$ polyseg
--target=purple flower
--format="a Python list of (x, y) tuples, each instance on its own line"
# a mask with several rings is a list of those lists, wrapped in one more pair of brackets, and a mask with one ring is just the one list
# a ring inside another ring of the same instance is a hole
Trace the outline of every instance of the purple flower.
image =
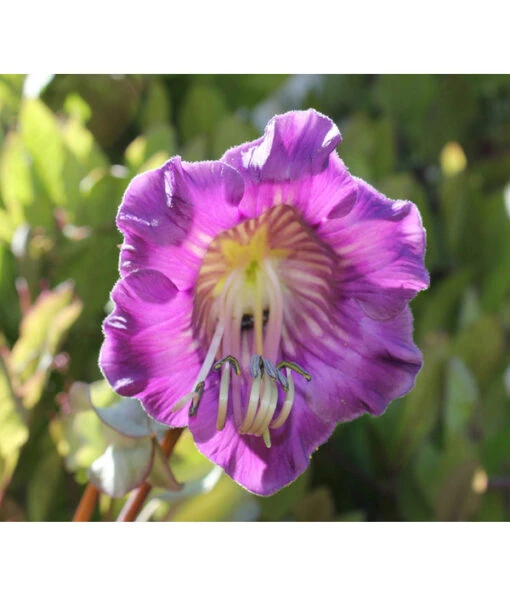
[(103, 372), (118, 394), (140, 398), (147, 413), (168, 426), (189, 426), (199, 450), (250, 491), (267, 496), (291, 482), (308, 467), (311, 453), (330, 436), (338, 422), (350, 420), (364, 413), (380, 415), (392, 400), (410, 391), (423, 360), (413, 341), (409, 301), (429, 284), (424, 264), (425, 234), (417, 208), (411, 202), (389, 200), (364, 181), (352, 176), (334, 150), (342, 138), (333, 121), (311, 109), (277, 116), (270, 121), (262, 138), (228, 150), (220, 161), (186, 163), (176, 156), (159, 169), (136, 176), (127, 189), (116, 222), (124, 235), (120, 263), (121, 278), (111, 293), (116, 307), (104, 323), (105, 339), (99, 359)]

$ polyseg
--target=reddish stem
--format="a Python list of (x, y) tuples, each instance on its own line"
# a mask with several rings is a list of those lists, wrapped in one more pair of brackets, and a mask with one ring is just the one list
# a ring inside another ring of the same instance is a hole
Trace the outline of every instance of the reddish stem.
[(88, 522), (95, 508), (98, 499), (99, 491), (93, 484), (89, 483), (84, 492), (72, 520), (74, 522)]

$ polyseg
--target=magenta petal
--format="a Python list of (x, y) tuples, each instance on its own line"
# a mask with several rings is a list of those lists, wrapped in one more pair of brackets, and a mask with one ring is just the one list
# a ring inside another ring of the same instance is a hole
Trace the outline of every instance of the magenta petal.
[(181, 290), (192, 286), (209, 243), (217, 234), (239, 222), (238, 204), (243, 194), (243, 181), (237, 172), (228, 165), (218, 162), (186, 163), (175, 157), (160, 168), (137, 176), (131, 183), (126, 191), (117, 219), (118, 226), (125, 236), (125, 241), (122, 247), (120, 267), (123, 275), (142, 268), (150, 268), (161, 271)]
[(254, 182), (283, 182), (293, 180), (307, 174), (315, 175), (326, 167), (329, 155), (341, 141), (341, 135), (333, 121), (312, 109), (305, 111), (294, 111), (273, 118), (267, 125), (263, 137), (255, 141), (231, 149), (224, 154), (222, 160), (242, 172)]
[(429, 285), (429, 277), (424, 265), (425, 233), (418, 210), (412, 202), (388, 199), (364, 181), (356, 179), (358, 189), (355, 203), (347, 213), (341, 204), (331, 211), (329, 218), (320, 225), (317, 231), (319, 236), (334, 249), (339, 256), (337, 277), (342, 293), (357, 299), (366, 313), (373, 318), (392, 318), (420, 291)]
[(221, 467), (237, 482), (255, 494), (269, 496), (293, 481), (307, 469), (311, 455), (319, 445), (325, 442), (334, 430), (336, 423), (324, 421), (312, 412), (299, 394), (290, 417), (284, 425), (277, 430), (271, 430), (271, 447), (267, 448), (261, 438), (248, 435), (239, 435), (234, 425), (232, 415), (228, 416), (225, 428), (220, 432), (216, 431), (217, 399), (216, 392), (212, 389), (205, 392), (196, 416), (191, 418), (189, 427), (198, 448), (205, 456)]
[(187, 412), (172, 413), (171, 409), (177, 400), (191, 390), (200, 366), (199, 356), (193, 339), (191, 325), (192, 296), (187, 292), (180, 292), (160, 271), (142, 270), (132, 273), (118, 282), (112, 293), (115, 309), (104, 322), (105, 339), (100, 354), (100, 367), (115, 391), (122, 396), (135, 396), (140, 398), (149, 414), (167, 425), (185, 425), (187, 421)]
[(328, 215), (333, 207), (340, 205), (348, 212), (355, 200), (356, 186), (345, 165), (335, 152), (335, 148), (342, 139), (335, 124), (328, 118), (311, 109), (306, 111), (292, 112), (273, 118), (267, 126), (263, 138), (227, 151), (221, 159), (237, 169), (245, 181), (245, 193), (239, 208), (245, 218), (254, 218), (277, 204), (287, 204), (294, 207), (308, 224), (315, 225)]
[[(379, 416), (393, 399), (403, 396), (413, 388), (416, 376), (422, 366), (422, 357), (412, 338), (412, 316), (408, 307), (400, 311), (393, 319), (375, 320), (368, 316), (354, 299), (345, 298), (339, 302), (335, 318), (331, 320), (329, 328), (323, 330), (322, 335), (312, 337), (300, 332), (301, 326), (290, 339), (299, 360), (312, 377), (312, 381), (303, 388), (306, 400), (315, 413), (324, 419), (342, 421), (347, 421), (365, 413)], [(291, 356), (284, 351), (284, 356)]]

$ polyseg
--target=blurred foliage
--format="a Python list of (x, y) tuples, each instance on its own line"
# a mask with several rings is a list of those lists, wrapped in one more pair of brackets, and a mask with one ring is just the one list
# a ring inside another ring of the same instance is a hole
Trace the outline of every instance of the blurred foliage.
[[(392, 198), (410, 199), (419, 206), (428, 235), (427, 266), (431, 274), (431, 288), (414, 299), (415, 337), (424, 354), (425, 365), (411, 394), (393, 403), (381, 418), (364, 417), (339, 427), (329, 442), (314, 455), (310, 469), (297, 481), (271, 498), (256, 498), (223, 475), (218, 479), (185, 432), (170, 462), (176, 478), (190, 486), (181, 496), (159, 490), (148, 504), (143, 516), (159, 520), (361, 521), (366, 520), (510, 520), (510, 355), (510, 77), (499, 75), (355, 75), (315, 76), (257, 75), (56, 75), (36, 98), (24, 96), (24, 75), (0, 75), (0, 520), (69, 520), (78, 505), (89, 467), (106, 449), (105, 430), (89, 404), (70, 396), (75, 380), (89, 384), (103, 406), (112, 404), (97, 366), (102, 320), (110, 308), (109, 293), (117, 277), (119, 235), (113, 221), (128, 181), (136, 174), (158, 166), (175, 153), (189, 160), (219, 158), (228, 147), (260, 136), (264, 123), (277, 112), (313, 107), (335, 119), (344, 137), (339, 153), (353, 174), (364, 178)], [(115, 518), (123, 502), (103, 494), (95, 518)]]

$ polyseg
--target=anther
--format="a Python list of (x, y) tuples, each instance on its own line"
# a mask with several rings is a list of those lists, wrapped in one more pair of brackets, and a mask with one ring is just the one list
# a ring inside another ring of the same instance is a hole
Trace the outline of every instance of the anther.
[(311, 375), (302, 368), (297, 364), (293, 362), (286, 361), (282, 361), (275, 367), (278, 369), (287, 368), (292, 370), (296, 372), (305, 378), (307, 382), (311, 381)]
[(238, 361), (235, 357), (231, 355), (227, 355), (227, 356), (220, 360), (215, 363), (213, 367), (216, 371), (220, 370), (220, 369), (224, 363), (229, 362), (233, 366), (235, 371), (238, 376), (241, 374), (241, 369), (240, 365)]
[(284, 392), (288, 392), (289, 388), (289, 384), (287, 379), (280, 369), (276, 369), (277, 374), (277, 378), (281, 385)]
[(196, 415), (204, 390), (205, 382), (201, 380), (196, 386), (194, 390), (194, 396), (191, 403), (189, 411), (189, 416), (192, 417)]
[(253, 378), (257, 378), (262, 375), (264, 370), (263, 361), (262, 357), (260, 355), (254, 354), (251, 359), (250, 366), (250, 374)]
[(278, 379), (277, 378), (277, 372), (276, 368), (272, 362), (269, 359), (263, 358), (263, 363), (265, 370), (270, 377), (274, 380)]

